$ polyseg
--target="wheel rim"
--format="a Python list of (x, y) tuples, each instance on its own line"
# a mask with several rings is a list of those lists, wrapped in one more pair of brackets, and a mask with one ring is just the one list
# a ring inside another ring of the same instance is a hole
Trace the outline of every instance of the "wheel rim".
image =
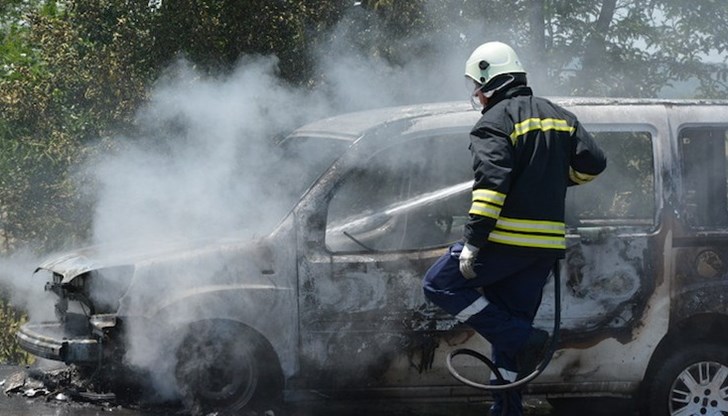
[(669, 413), (674, 416), (691, 415), (723, 415), (728, 414), (728, 367), (718, 362), (703, 361), (691, 365), (682, 371), (677, 377), (671, 386), (669, 404)]

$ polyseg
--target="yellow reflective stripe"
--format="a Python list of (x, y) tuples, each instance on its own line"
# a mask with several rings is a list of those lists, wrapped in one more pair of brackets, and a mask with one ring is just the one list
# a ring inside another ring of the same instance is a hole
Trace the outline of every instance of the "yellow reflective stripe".
[(493, 218), (498, 219), (502, 208), (477, 201), (472, 204), (468, 214), (471, 214)]
[(484, 189), (474, 189), (472, 195), (472, 201), (478, 201), (487, 202), (502, 206), (505, 200), (506, 195), (492, 190)]
[(567, 121), (562, 119), (547, 118), (543, 119), (535, 118), (530, 118), (515, 125), (514, 130), (510, 135), (510, 139), (514, 145), (517, 141), (518, 137), (526, 134), (531, 131), (537, 130), (546, 131), (551, 130), (562, 131), (572, 133), (575, 131), (574, 127), (568, 125)]
[(497, 230), (493, 230), (488, 237), (488, 241), (509, 245), (538, 248), (565, 249), (566, 245), (565, 237), (549, 236), (542, 236), (528, 235), (505, 232)]
[(579, 184), (583, 184), (589, 182), (594, 179), (598, 175), (591, 175), (583, 173), (577, 171), (572, 168), (570, 168), (569, 175), (570, 179), (575, 183)]
[(499, 217), (496, 227), (500, 229), (514, 231), (530, 233), (541, 233), (565, 235), (565, 224), (561, 222), (538, 220), (534, 220), (516, 219), (504, 217)]

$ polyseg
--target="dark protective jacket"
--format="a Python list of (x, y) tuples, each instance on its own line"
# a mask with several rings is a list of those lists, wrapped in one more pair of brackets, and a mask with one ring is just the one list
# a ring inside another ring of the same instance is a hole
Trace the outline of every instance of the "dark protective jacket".
[(591, 136), (582, 126), (573, 114), (546, 99), (534, 96), (529, 86), (520, 85), (492, 98), (480, 119), (472, 129), (470, 149), (473, 157), (474, 182), (469, 221), (465, 227), (464, 237), (466, 242), (486, 250), (503, 249), (516, 253), (562, 257), (565, 249), (565, 195), (568, 186), (589, 182), (606, 168), (606, 158)]

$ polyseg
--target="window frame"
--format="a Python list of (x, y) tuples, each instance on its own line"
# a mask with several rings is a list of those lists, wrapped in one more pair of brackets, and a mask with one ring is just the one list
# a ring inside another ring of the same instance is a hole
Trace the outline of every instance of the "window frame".
[[(624, 219), (619, 216), (580, 220), (577, 226), (567, 224), (568, 228), (573, 229), (603, 227), (613, 227), (643, 229), (652, 231), (659, 227), (659, 212), (660, 190), (658, 176), (659, 176), (657, 150), (657, 130), (653, 125), (636, 123), (628, 124), (584, 124), (585, 129), (592, 135), (600, 133), (621, 133), (644, 134), (649, 135), (652, 167), (652, 201), (650, 222), (636, 218)], [(570, 187), (567, 193), (567, 204), (574, 201), (569, 195), (572, 189), (578, 189), (583, 186), (588, 187), (598, 187), (600, 182), (606, 180), (603, 173), (593, 181), (587, 184)], [(606, 172), (615, 167), (610, 162), (611, 157), (607, 155), (607, 165)]]
[[(326, 197), (326, 212), (324, 216), (323, 239), (323, 245), (325, 252), (335, 255), (364, 255), (373, 253), (384, 254), (403, 252), (413, 252), (447, 247), (458, 240), (449, 241), (439, 244), (418, 247), (375, 250), (339, 250), (329, 245), (327, 235), (330, 223), (329, 211), (334, 196), (357, 172), (357, 166), (349, 166), (347, 172), (339, 178), (336, 183), (329, 191)], [(447, 136), (464, 145), (463, 152), (469, 155), (467, 144), (469, 140), (470, 125), (463, 125), (429, 129), (412, 133), (404, 133), (385, 146), (378, 147), (364, 162), (368, 162), (379, 155), (390, 150), (396, 146), (406, 146), (414, 141), (440, 140), (447, 140)], [(467, 169), (471, 169), (472, 160), (468, 157)], [(424, 193), (410, 199), (419, 199)], [(467, 215), (467, 207), (465, 207), (463, 215)], [(463, 139), (457, 139), (458, 134)], [(471, 194), (468, 190), (468, 200)], [(396, 204), (405, 200), (391, 203)], [(461, 183), (447, 186), (455, 186)]]
[[(712, 231), (721, 232), (728, 230), (728, 221), (724, 224), (697, 224), (692, 221), (686, 205), (686, 201), (688, 197), (688, 174), (686, 170), (686, 155), (684, 151), (683, 140), (683, 135), (685, 131), (691, 129), (714, 130), (724, 129), (724, 152), (725, 156), (724, 163), (724, 177), (727, 181), (726, 186), (726, 194), (723, 201), (726, 207), (726, 211), (724, 215), (728, 220), (728, 122), (691, 122), (679, 124), (676, 128), (676, 136), (675, 140), (677, 148), (678, 160), (678, 168), (680, 180), (680, 208), (683, 212), (685, 216), (685, 225), (691, 229), (697, 231), (703, 231), (708, 232)], [(703, 201), (707, 204), (711, 201)]]

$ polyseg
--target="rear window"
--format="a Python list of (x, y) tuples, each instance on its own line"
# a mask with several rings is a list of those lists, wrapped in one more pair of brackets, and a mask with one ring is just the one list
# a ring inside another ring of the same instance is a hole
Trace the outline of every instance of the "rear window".
[(728, 173), (728, 126), (699, 126), (680, 129), (679, 138), (683, 176), (682, 208), (689, 224), (695, 227), (728, 227), (728, 187), (727, 183)]

